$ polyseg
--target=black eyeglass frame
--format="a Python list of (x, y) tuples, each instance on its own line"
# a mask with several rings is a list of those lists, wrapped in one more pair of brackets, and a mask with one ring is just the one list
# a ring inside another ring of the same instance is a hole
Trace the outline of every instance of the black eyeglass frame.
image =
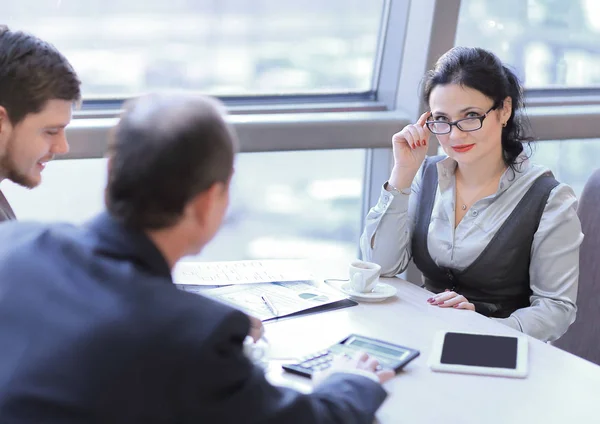
[[(439, 135), (449, 134), (452, 130), (452, 126), (456, 126), (460, 131), (467, 132), (471, 132), (476, 131), (482, 128), (483, 122), (488, 115), (491, 111), (497, 109), (498, 105), (493, 105), (487, 112), (482, 115), (474, 117), (469, 117), (449, 122), (443, 121), (426, 121), (426, 125), (430, 132), (434, 134)], [(481, 125), (477, 128), (471, 129), (464, 129), (460, 127), (460, 122), (468, 120), (474, 120), (478, 119)], [(437, 132), (432, 129), (434, 124), (447, 124), (449, 129), (444, 132)]]

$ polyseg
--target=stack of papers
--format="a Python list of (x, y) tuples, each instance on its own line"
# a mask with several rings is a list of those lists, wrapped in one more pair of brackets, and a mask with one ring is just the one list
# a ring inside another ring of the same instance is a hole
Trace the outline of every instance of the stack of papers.
[(173, 282), (182, 290), (208, 296), (239, 309), (264, 321), (297, 314), (303, 312), (328, 310), (357, 305), (354, 301), (348, 300), (344, 294), (324, 284), (315, 282), (313, 274), (305, 261), (297, 260), (256, 260), (252, 261), (192, 262), (180, 262), (173, 271)]
[(221, 285), (244, 284), (297, 281), (313, 281), (314, 276), (307, 265), (306, 261), (298, 260), (248, 260), (243, 261), (201, 262), (180, 262), (174, 267), (173, 278), (175, 284), (207, 285), (216, 286)]

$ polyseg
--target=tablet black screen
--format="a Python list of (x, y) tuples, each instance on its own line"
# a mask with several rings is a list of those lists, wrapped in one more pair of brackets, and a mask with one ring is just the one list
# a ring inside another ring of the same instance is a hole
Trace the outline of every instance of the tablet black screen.
[(461, 333), (446, 333), (442, 350), (441, 363), (446, 364), (515, 369), (517, 365), (517, 338), (513, 337), (482, 335), (465, 334)]

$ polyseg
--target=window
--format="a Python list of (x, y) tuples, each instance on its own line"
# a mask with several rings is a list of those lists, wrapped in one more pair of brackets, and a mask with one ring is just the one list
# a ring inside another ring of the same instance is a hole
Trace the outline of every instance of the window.
[(68, 57), (83, 81), (83, 94), (86, 99), (103, 98), (123, 98), (154, 90), (191, 90), (220, 95), (246, 95), (365, 92), (372, 90), (377, 65), (379, 33), (386, 0), (305, 0), (298, 2), (275, 0), (125, 0), (21, 0), (3, 2), (2, 17), (11, 28), (28, 30), (53, 43)]
[(579, 140), (573, 139), (571, 140), (557, 140), (538, 142), (534, 142), (532, 160), (538, 163), (548, 166), (553, 172), (558, 181), (570, 185), (579, 197), (588, 179), (594, 171), (600, 167), (600, 165), (597, 159), (600, 155), (600, 140), (596, 139), (591, 139)]
[(229, 259), (286, 258), (325, 258), (350, 260), (357, 256), (362, 215), (362, 198), (365, 154), (364, 150), (329, 150), (241, 154), (236, 163), (236, 173), (229, 212), (225, 224), (215, 240), (208, 245), (200, 258), (208, 260)]
[(600, 2), (593, 0), (462, 0), (457, 30), (456, 45), (476, 46), (488, 49), (497, 54), (505, 63), (514, 67), (527, 88), (595, 87), (600, 85), (600, 49), (597, 41), (600, 34)]
[[(239, 154), (236, 161), (236, 169), (231, 190), (231, 204), (223, 226), (217, 236), (198, 257), (202, 260), (234, 260), (268, 258), (325, 258), (350, 260), (356, 257), (361, 229), (365, 150), (324, 150), (320, 151), (307, 151)], [(44, 172), (42, 185), (31, 191), (17, 186), (7, 181), (2, 182), (1, 187), (20, 220), (65, 221), (80, 223), (91, 218), (103, 209), (103, 191), (106, 180), (106, 159), (81, 159), (50, 162)]]
[(106, 184), (106, 159), (80, 159), (76, 160), (55, 160), (48, 163), (42, 175), (42, 184), (32, 190), (21, 187), (8, 180), (3, 180), (0, 184), (0, 188), (8, 199), (19, 220), (31, 220), (48, 222), (57, 221), (78, 224), (87, 221), (103, 210), (103, 191)]

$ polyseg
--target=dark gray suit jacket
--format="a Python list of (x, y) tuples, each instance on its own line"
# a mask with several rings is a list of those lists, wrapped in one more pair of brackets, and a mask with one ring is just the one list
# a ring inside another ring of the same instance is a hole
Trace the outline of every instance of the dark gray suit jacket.
[(0, 192), (0, 222), (9, 220), (13, 220), (17, 218), (16, 217), (10, 205), (5, 197), (1, 191)]
[(385, 399), (386, 393), (380, 385), (363, 376), (348, 374), (334, 374), (309, 395), (273, 386), (266, 381), (262, 370), (254, 366), (243, 354), (243, 341), (249, 330), (249, 320), (245, 314), (208, 298), (178, 290), (172, 282), (169, 268), (160, 252), (146, 235), (123, 226), (104, 213), (83, 229), (67, 225), (46, 225), (10, 222), (0, 226), (0, 423), (83, 423), (122, 424), (243, 423), (372, 423), (375, 412)]

